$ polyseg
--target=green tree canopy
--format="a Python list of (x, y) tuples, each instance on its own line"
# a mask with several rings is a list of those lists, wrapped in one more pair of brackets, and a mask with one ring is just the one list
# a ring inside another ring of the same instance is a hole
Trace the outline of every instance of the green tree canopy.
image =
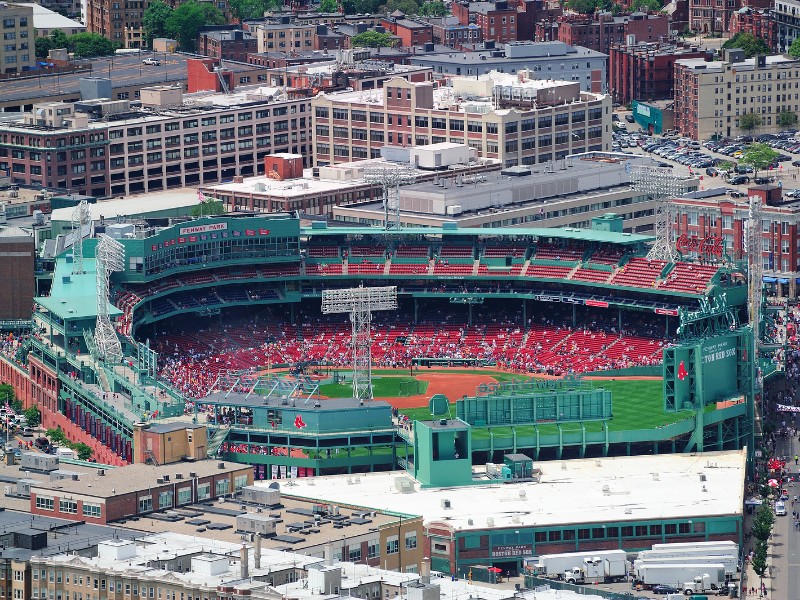
[(356, 14), (375, 14), (382, 3), (381, 0), (342, 0), (342, 4), (345, 14), (349, 15)]
[(173, 11), (171, 7), (161, 0), (152, 0), (142, 16), (142, 25), (144, 32), (145, 42), (148, 48), (151, 48), (153, 39), (167, 36), (167, 31), (166, 24)]
[(800, 57), (800, 37), (798, 37), (792, 43), (788, 50), (788, 54), (795, 58)]
[(629, 8), (633, 11), (643, 11), (656, 12), (661, 11), (663, 7), (662, 3), (658, 0), (633, 0)]
[(756, 173), (760, 170), (764, 170), (777, 159), (778, 153), (766, 144), (762, 143), (754, 143), (749, 146), (740, 159), (740, 164), (751, 165)]
[(276, 0), (230, 0), (229, 5), (231, 14), (235, 19), (240, 21), (250, 19), (256, 19), (263, 18), (265, 12), (275, 9), (280, 5)]
[(764, 40), (749, 33), (739, 32), (722, 44), (722, 49), (729, 49), (738, 48), (743, 50), (748, 58), (761, 54), (764, 55), (770, 54), (770, 49)]
[(76, 451), (78, 460), (87, 461), (91, 459), (94, 451), (90, 446), (81, 442), (74, 444), (72, 448)]
[(739, 122), (739, 127), (744, 131), (750, 132), (756, 129), (762, 125), (762, 120), (759, 114), (753, 113), (746, 113), (740, 117)]
[(207, 25), (221, 25), (225, 23), (224, 15), (214, 4), (189, 0), (172, 11), (166, 22), (166, 35), (176, 38), (182, 50), (189, 51), (195, 51), (199, 29)]
[(783, 127), (787, 127), (795, 125), (798, 123), (798, 116), (795, 112), (788, 110), (782, 110), (777, 116), (776, 121), (779, 126)]
[(353, 47), (369, 47), (374, 48), (387, 47), (391, 46), (392, 40), (392, 35), (385, 33), (381, 33), (373, 31), (367, 31), (352, 37), (351, 42)]
[(566, 7), (575, 12), (582, 14), (593, 14), (597, 8), (597, 0), (566, 0)]
[(191, 216), (210, 216), (223, 214), (225, 211), (223, 203), (214, 199), (208, 199), (192, 208), (191, 213), (190, 211)]
[(441, 1), (436, 0), (434, 1), (426, 2), (420, 6), (418, 14), (423, 16), (442, 17), (450, 14), (449, 8)]
[(328, 14), (335, 13), (339, 12), (338, 4), (336, 0), (321, 0), (319, 10), (321, 13)]
[(401, 11), (406, 15), (415, 15), (419, 13), (420, 7), (419, 3), (415, 0), (387, 0), (381, 9), (382, 12), (391, 13), (397, 10)]
[(113, 42), (98, 34), (85, 32), (68, 36), (60, 30), (54, 30), (51, 35), (44, 38), (38, 38), (35, 43), (35, 53), (38, 58), (46, 58), (50, 50), (64, 48), (80, 58), (112, 55), (116, 49), (122, 47), (120, 43)]
[(33, 427), (38, 427), (41, 422), (41, 413), (39, 409), (35, 406), (25, 410), (23, 413), (27, 422), (28, 426)]
[(62, 429), (61, 430), (60, 426), (56, 428), (47, 429), (45, 433), (48, 438), (54, 443), (65, 445), (69, 443), (69, 441)]

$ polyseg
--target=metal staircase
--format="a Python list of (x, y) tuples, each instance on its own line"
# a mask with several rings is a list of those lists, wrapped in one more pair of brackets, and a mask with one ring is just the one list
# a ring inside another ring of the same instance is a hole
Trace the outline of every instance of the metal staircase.
[(229, 427), (222, 427), (217, 429), (207, 443), (207, 456), (211, 457), (215, 455), (227, 437), (230, 431)]

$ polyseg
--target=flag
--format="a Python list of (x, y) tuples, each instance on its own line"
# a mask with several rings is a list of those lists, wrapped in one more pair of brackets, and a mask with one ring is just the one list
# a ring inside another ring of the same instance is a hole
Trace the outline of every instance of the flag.
[(206, 200), (205, 196), (202, 190), (198, 190), (198, 203), (203, 204)]

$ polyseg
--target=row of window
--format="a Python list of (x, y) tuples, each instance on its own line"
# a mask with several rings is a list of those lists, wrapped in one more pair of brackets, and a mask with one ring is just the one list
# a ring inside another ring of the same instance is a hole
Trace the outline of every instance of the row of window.
[[(101, 505), (84, 502), (82, 505), (82, 512), (83, 516), (95, 518), (100, 518), (102, 513), (102, 509)], [(69, 514), (78, 514), (78, 505), (77, 501), (69, 499), (59, 499), (59, 512)], [(36, 496), (36, 508), (41, 510), (54, 511), (55, 507), (55, 501), (53, 497), (41, 496)]]

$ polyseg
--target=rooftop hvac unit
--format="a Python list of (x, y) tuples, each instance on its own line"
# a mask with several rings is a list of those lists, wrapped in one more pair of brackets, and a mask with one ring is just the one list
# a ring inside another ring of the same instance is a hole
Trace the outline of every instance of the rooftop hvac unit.
[(450, 216), (452, 216), (457, 215), (462, 213), (462, 206), (460, 205), (451, 205), (446, 208), (446, 214)]

